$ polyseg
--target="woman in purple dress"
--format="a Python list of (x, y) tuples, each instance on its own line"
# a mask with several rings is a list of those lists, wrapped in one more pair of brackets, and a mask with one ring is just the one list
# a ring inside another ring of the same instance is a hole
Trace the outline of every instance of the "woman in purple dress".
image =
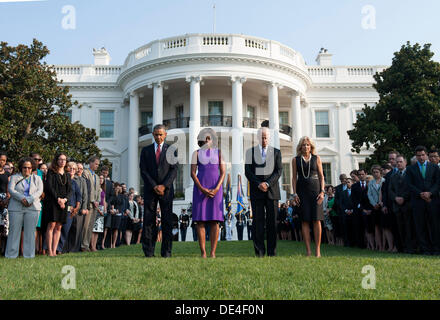
[(191, 169), (191, 176), (194, 182), (193, 199), (192, 218), (195, 223), (202, 257), (206, 259), (205, 238), (205, 224), (209, 222), (210, 226), (211, 253), (210, 257), (215, 258), (215, 253), (219, 235), (219, 222), (224, 221), (223, 206), (223, 191), (222, 186), (225, 175), (225, 164), (220, 151), (217, 147), (217, 143), (218, 139), (214, 130), (210, 128), (206, 128), (201, 130), (198, 136), (198, 142), (200, 149), (194, 152), (192, 156)]

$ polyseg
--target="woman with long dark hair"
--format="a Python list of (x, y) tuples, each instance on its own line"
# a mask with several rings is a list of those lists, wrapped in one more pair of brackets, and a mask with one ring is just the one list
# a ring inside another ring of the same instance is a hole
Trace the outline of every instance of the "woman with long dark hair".
[(71, 179), (69, 174), (65, 170), (67, 162), (67, 155), (64, 153), (57, 153), (54, 158), (48, 171), (44, 187), (45, 197), (43, 205), (43, 220), (46, 225), (47, 223), (46, 239), (46, 243), (48, 250), (48, 255), (53, 257), (56, 256), (56, 252), (61, 232), (62, 225), (66, 223), (67, 219), (68, 200), (68, 196), (71, 191)]

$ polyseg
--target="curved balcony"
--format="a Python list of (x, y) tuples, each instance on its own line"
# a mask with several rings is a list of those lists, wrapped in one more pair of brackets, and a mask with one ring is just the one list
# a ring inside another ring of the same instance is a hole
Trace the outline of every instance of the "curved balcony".
[[(200, 123), (201, 127), (232, 127), (232, 116), (201, 116)], [(190, 117), (182, 117), (184, 118), (168, 119), (163, 121), (163, 123), (166, 127), (167, 130), (181, 128), (189, 128)], [(243, 128), (251, 128), (256, 129), (260, 127), (262, 122), (268, 119), (261, 119), (249, 118), (243, 117)], [(139, 137), (152, 133), (153, 129), (152, 123), (139, 127)], [(280, 125), (279, 132), (287, 135), (291, 137), (292, 135), (292, 127), (285, 125)]]
[(179, 36), (157, 40), (151, 42), (130, 52), (124, 63), (123, 69), (126, 70), (141, 62), (149, 61), (165, 57), (178, 55), (197, 54), (204, 53), (243, 54), (275, 59), (295, 66), (307, 72), (304, 59), (300, 53), (276, 41), (246, 35), (232, 34), (187, 34)]

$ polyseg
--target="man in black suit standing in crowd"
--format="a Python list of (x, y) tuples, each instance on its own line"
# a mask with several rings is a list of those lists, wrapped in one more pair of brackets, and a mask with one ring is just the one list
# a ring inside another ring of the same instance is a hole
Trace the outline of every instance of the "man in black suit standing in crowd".
[(342, 209), (342, 202), (341, 204), (343, 192), (347, 189), (347, 175), (342, 173), (339, 177), (341, 183), (335, 188), (334, 204), (333, 208), (337, 214), (337, 218), (339, 223), (340, 230), (340, 234), (342, 234), (342, 236), (344, 243), (348, 243), (347, 233), (345, 232), (346, 228), (344, 226), (345, 221), (344, 217), (344, 213)]
[(247, 150), (246, 155), (245, 170), (245, 174), (250, 184), (250, 197), (253, 215), (253, 238), (255, 253), (257, 257), (264, 257), (266, 250), (264, 239), (266, 227), (267, 241), (267, 256), (276, 256), (276, 250), (277, 232), (276, 227), (278, 204), (280, 197), (279, 180), (282, 173), (282, 160), (280, 150), (269, 145), (270, 137), (270, 130), (266, 126), (259, 129), (257, 134), (259, 145)]
[(405, 179), (407, 162), (404, 156), (398, 154), (396, 161), (398, 172), (391, 176), (388, 191), (388, 197), (393, 205), (390, 208), (394, 214), (395, 214), (398, 228), (398, 234), (400, 237), (400, 242), (401, 246), (400, 251), (411, 254), (415, 253), (415, 249), (414, 226), (410, 202), (410, 191)]
[(413, 215), (417, 238), (419, 245), (422, 254), (429, 255), (432, 253), (436, 255), (440, 254), (439, 214), (438, 199), (440, 176), (439, 167), (427, 161), (427, 149), (422, 146), (417, 146), (416, 153), (417, 163), (407, 168), (405, 177), (411, 194), (411, 204), (413, 211)]
[(174, 195), (173, 182), (176, 178), (178, 166), (177, 161), (177, 152), (174, 147), (170, 146), (164, 142), (167, 134), (164, 125), (156, 125), (153, 130), (154, 143), (143, 148), (141, 152), (140, 163), (140, 169), (144, 184), (144, 202), (145, 206), (143, 223), (142, 240), (142, 247), (146, 257), (153, 257), (154, 253), (157, 235), (156, 222), (156, 214), (157, 206), (159, 203), (161, 211), (162, 235), (161, 257), (171, 257), (173, 233), (172, 235), (173, 221), (172, 213)]
[(340, 209), (342, 213), (342, 225), (344, 236), (344, 247), (353, 246), (354, 242), (354, 237), (353, 216), (355, 207), (352, 198), (352, 190), (351, 188), (353, 184), (353, 181), (350, 177), (345, 180), (346, 189), (342, 191), (341, 195), (341, 199), (339, 201)]
[(360, 248), (365, 248), (364, 233), (365, 230), (363, 220), (363, 215), (372, 210), (371, 204), (368, 199), (368, 185), (366, 179), (367, 173), (365, 169), (362, 168), (358, 170), (359, 182), (355, 183), (352, 187), (352, 198), (354, 206), (353, 220), (354, 236), (354, 240), (356, 245)]

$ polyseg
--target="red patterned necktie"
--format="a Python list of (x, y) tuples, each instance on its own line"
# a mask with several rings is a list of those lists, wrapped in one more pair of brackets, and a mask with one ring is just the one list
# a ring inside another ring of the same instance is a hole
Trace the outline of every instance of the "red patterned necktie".
[(159, 164), (160, 152), (161, 152), (160, 147), (160, 145), (158, 145), (156, 152), (156, 161), (157, 165)]

